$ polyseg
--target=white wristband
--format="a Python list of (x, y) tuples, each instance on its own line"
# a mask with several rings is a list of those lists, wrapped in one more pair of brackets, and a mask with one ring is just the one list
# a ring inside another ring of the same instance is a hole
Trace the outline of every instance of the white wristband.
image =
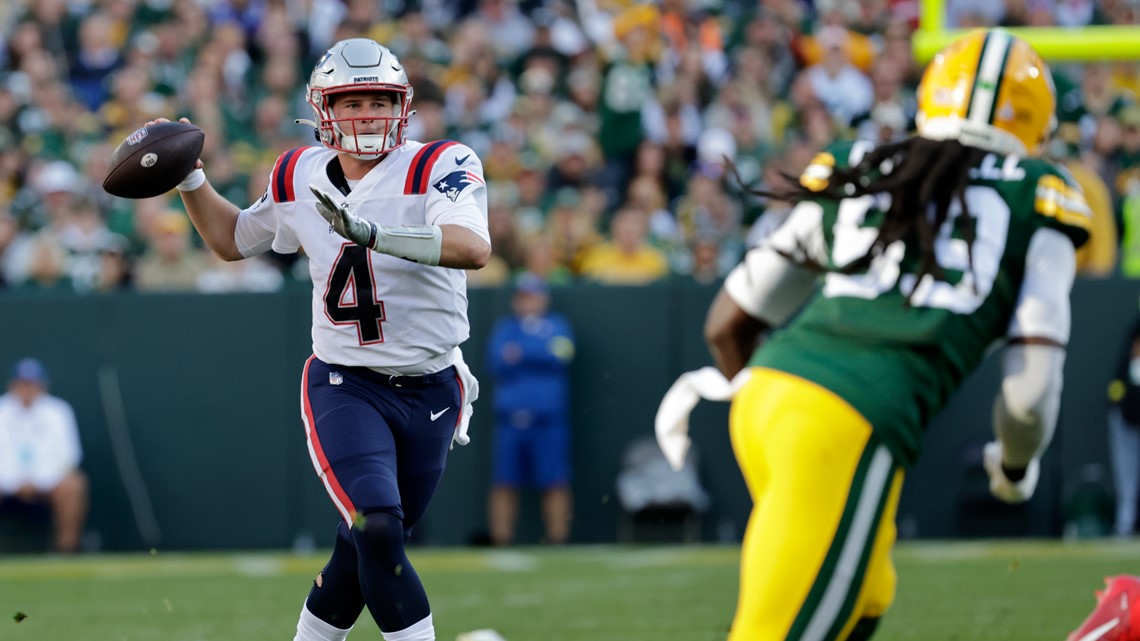
[(185, 177), (175, 188), (182, 192), (187, 192), (196, 190), (206, 183), (206, 177), (202, 168), (197, 168)]

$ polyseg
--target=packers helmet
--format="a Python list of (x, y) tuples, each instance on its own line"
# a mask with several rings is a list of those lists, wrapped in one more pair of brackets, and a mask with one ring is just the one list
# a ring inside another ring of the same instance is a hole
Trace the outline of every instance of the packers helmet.
[(1056, 94), (1049, 69), (1037, 52), (1026, 42), (1001, 29), (975, 31), (957, 39), (936, 55), (926, 68), (918, 92), (917, 131), (920, 136), (935, 140), (955, 139), (966, 145), (1005, 154), (1038, 154), (1056, 126)]

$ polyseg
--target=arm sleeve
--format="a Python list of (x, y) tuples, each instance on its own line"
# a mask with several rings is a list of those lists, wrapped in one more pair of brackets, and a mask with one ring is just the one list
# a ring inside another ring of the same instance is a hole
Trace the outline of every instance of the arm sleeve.
[(1011, 468), (1023, 468), (1043, 453), (1051, 440), (1059, 412), (1063, 379), (1064, 350), (1055, 346), (1018, 344), (1007, 347), (1003, 355), (1003, 378), (994, 409), (994, 434), (1002, 444), (1003, 462)]
[[(994, 433), (1002, 444), (1003, 463), (1014, 468), (1025, 467), (1042, 453), (1051, 440), (1059, 410), (1065, 352), (1058, 346), (1033, 344), (1016, 344), (1008, 347), (1003, 355), (1003, 380), (994, 408)], [(1046, 338), (1065, 346), (1068, 340), (1070, 327), (1070, 310), (1069, 295), (1074, 277), (1075, 253), (1072, 242), (1061, 231), (1043, 227), (1034, 234), (1027, 253), (1025, 278), (1009, 330), (1009, 337)]]
[(282, 253), (294, 253), (299, 247), (299, 242), (290, 234), (279, 234), (278, 215), (277, 208), (268, 191), (255, 204), (239, 212), (235, 228), (235, 244), (243, 257), (248, 258), (273, 249)]
[(822, 231), (822, 209), (817, 203), (803, 202), (795, 207), (786, 221), (759, 246), (747, 253), (744, 260), (727, 277), (724, 286), (726, 292), (739, 307), (750, 315), (774, 327), (782, 325), (804, 304), (814, 291), (816, 272), (797, 263), (809, 261), (826, 265), (826, 253)]
[(470, 229), (490, 244), (487, 209), (487, 192), (481, 161), (470, 148), (458, 144), (448, 148), (432, 169), (431, 178), (433, 182), (428, 189), (426, 209), (426, 225), (457, 225)]
[(1048, 338), (1064, 346), (1068, 342), (1071, 322), (1069, 297), (1075, 274), (1075, 250), (1073, 244), (1065, 234), (1052, 228), (1040, 228), (1031, 238), (1026, 258), (1025, 273), (1017, 304), (1007, 331), (1009, 338)]

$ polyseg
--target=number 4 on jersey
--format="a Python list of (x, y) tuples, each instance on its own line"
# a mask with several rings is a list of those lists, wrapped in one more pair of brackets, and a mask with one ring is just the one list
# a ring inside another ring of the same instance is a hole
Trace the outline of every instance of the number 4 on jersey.
[(355, 324), (361, 345), (384, 342), (382, 324), (385, 319), (384, 303), (377, 299), (374, 286), (370, 250), (352, 243), (345, 243), (332, 268), (324, 296), (326, 316), (335, 324)]

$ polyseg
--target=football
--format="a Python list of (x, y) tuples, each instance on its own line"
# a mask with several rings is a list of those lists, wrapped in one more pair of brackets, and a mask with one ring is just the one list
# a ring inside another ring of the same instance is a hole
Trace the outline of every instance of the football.
[(203, 147), (206, 134), (198, 127), (184, 122), (164, 122), (141, 128), (130, 134), (112, 153), (103, 187), (106, 192), (119, 197), (135, 199), (147, 198), (163, 194), (171, 190), (192, 171)]

